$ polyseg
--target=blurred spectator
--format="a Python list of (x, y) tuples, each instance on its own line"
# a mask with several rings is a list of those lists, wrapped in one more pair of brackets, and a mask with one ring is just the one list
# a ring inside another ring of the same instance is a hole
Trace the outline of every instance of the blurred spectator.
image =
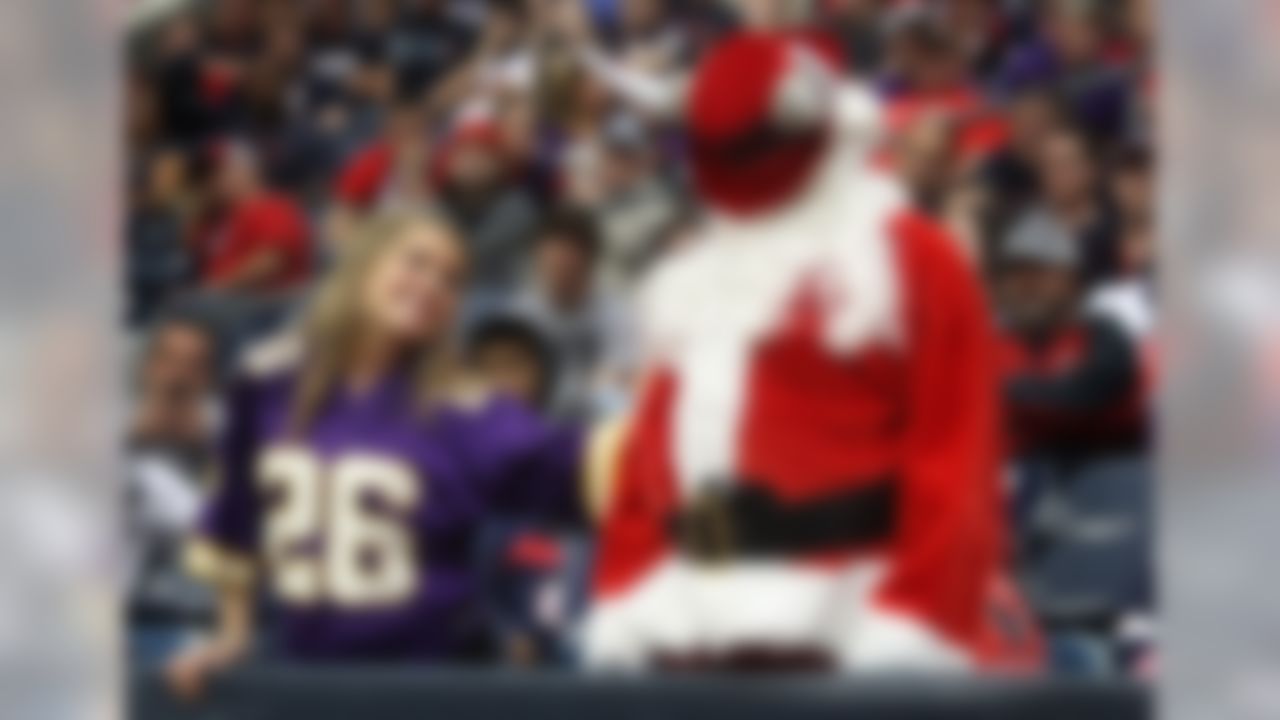
[(128, 317), (131, 327), (145, 323), (189, 286), (194, 276), (193, 262), (184, 243), (185, 225), (191, 199), (186, 191), (188, 169), (185, 156), (175, 149), (165, 149), (143, 156), (139, 170), (142, 175), (131, 204), (127, 227)]
[(388, 42), (395, 29), (398, 19), (398, 0), (365, 0), (353, 6), (354, 16), (350, 33), (351, 41), (357, 53), (365, 57), (381, 57), (386, 54)]
[(556, 194), (555, 179), (552, 172), (543, 161), (542, 154), (544, 150), (534, 99), (530, 93), (522, 91), (509, 91), (497, 94), (494, 104), (494, 112), (501, 136), (501, 142), (507, 153), (513, 176), (527, 187), (540, 206), (550, 203)]
[(551, 161), (556, 170), (561, 198), (571, 203), (589, 205), (599, 201), (603, 150), (602, 133), (611, 105), (605, 84), (582, 67), (570, 52), (553, 50), (545, 53), (540, 64), (537, 86), (537, 100), (540, 116), (553, 127), (554, 156)]
[(1000, 84), (1006, 92), (1014, 92), (1034, 85), (1052, 89), (1063, 97), (1072, 117), (1096, 141), (1110, 141), (1120, 139), (1128, 128), (1133, 90), (1129, 73), (1123, 62), (1107, 53), (1110, 48), (1103, 21), (1106, 4), (1093, 0), (1050, 0), (1041, 5), (1039, 33), (1008, 55), (1000, 77)]
[(189, 145), (203, 140), (216, 130), (225, 128), (235, 89), (237, 70), (234, 65), (214, 55), (202, 53), (200, 29), (193, 18), (181, 15), (168, 22), (159, 36), (152, 66), (161, 123), (166, 134), (177, 141)]
[(494, 96), (510, 91), (528, 92), (533, 82), (533, 43), (527, 29), (534, 18), (521, 0), (498, 0), (486, 4), (478, 39), (466, 60), (460, 63), (434, 85), (427, 94), (429, 110), (434, 117), (449, 117), (476, 111), (492, 111)]
[(264, 183), (257, 160), (248, 146), (230, 141), (216, 149), (214, 178), (209, 200), (212, 215), (197, 232), (195, 250), (203, 286), (209, 289), (238, 294), (260, 295), (295, 289), (310, 276), (312, 264), (312, 251), (306, 219), (297, 204), (287, 195), (270, 190)]
[(1113, 319), (1150, 353), (1149, 346), (1154, 329), (1156, 312), (1153, 283), (1155, 254), (1153, 231), (1155, 227), (1152, 156), (1148, 149), (1135, 146), (1120, 152), (1112, 164), (1111, 184), (1121, 228), (1117, 255), (1119, 273), (1115, 278), (1099, 285), (1091, 291), (1088, 301), (1090, 311)]
[(944, 112), (931, 111), (914, 118), (907, 127), (893, 135), (891, 144), (895, 166), (909, 190), (916, 208), (942, 222), (965, 252), (976, 263), (981, 264), (985, 252), (984, 233), (991, 220), (992, 194), (966, 160), (962, 146), (963, 138), (956, 118)]
[(891, 12), (888, 23), (888, 32), (883, 81), (887, 95), (895, 100), (928, 99), (945, 99), (952, 103), (974, 102), (971, 74), (959, 47), (959, 38), (920, 6), (904, 5)]
[(258, 12), (260, 3), (250, 0), (217, 0), (211, 4), (209, 9), (207, 38), (210, 49), (228, 57), (241, 58), (252, 56), (259, 47), (262, 39)]
[(672, 21), (671, 7), (674, 0), (619, 0), (616, 48), (623, 62), (631, 67), (650, 72), (664, 72), (673, 69), (677, 63), (685, 57), (686, 45), (683, 29)]
[(162, 114), (161, 100), (152, 79), (145, 70), (136, 67), (130, 69), (126, 78), (124, 131), (130, 152), (130, 161), (135, 160), (137, 155), (146, 153), (162, 142), (166, 131)]
[(1154, 221), (1154, 189), (1153, 160), (1151, 152), (1147, 147), (1139, 145), (1129, 145), (1117, 152), (1110, 165), (1110, 178), (1111, 192), (1116, 202), (1120, 221), (1126, 224), (1143, 225)]
[[(1005, 121), (994, 111), (977, 83), (956, 36), (937, 15), (925, 11), (925, 6), (906, 5), (890, 13), (886, 67), (881, 79), (881, 89), (887, 100), (887, 121), (891, 136), (917, 135), (916, 139), (934, 146), (933, 156), (947, 157), (948, 165), (942, 179), (932, 181), (934, 185), (943, 185), (958, 173), (968, 171), (1001, 146), (1007, 133)], [(928, 194), (939, 195), (936, 188)]]
[(957, 152), (955, 122), (940, 111), (921, 115), (894, 137), (896, 168), (907, 185), (917, 206), (929, 213), (938, 213), (945, 203), (947, 195), (959, 180), (959, 168)]
[(545, 410), (553, 394), (556, 379), (555, 360), (546, 340), (530, 321), (511, 315), (497, 315), (480, 320), (472, 331), (467, 344), (467, 364), (485, 388), (514, 397), (536, 409)]
[(515, 284), (528, 253), (528, 242), (537, 226), (538, 212), (529, 193), (517, 183), (498, 127), (487, 116), (463, 120), (443, 141), (438, 156), (440, 179), (440, 198), (446, 212), (459, 229), (468, 244), (474, 297), (482, 304), (501, 300)]
[(608, 281), (627, 283), (634, 279), (644, 259), (651, 254), (651, 248), (661, 231), (673, 221), (679, 211), (679, 204), (668, 179), (661, 172), (658, 154), (648, 130), (637, 118), (629, 115), (617, 115), (603, 128), (603, 151), (599, 193), (594, 205), (600, 225), (604, 270)]
[(402, 5), (400, 18), (390, 35), (390, 49), (392, 60), (399, 71), (398, 85), (408, 94), (418, 94), (427, 90), (447, 72), (463, 60), (470, 51), (475, 40), (474, 29), (451, 10), (453, 3), (446, 0), (406, 0)]
[(1122, 330), (1109, 320), (1083, 315), (1078, 247), (1062, 227), (1043, 215), (1028, 215), (1013, 228), (999, 256), (996, 283), (997, 300), (1004, 325), (1005, 398), (1016, 455), (1048, 455), (1078, 464), (1097, 454), (1142, 448), (1146, 431), (1140, 367), (1135, 347)]
[(885, 4), (884, 0), (833, 0), (824, 4), (823, 24), (837, 41), (849, 69), (855, 73), (864, 73), (878, 66), (883, 49), (880, 28), (881, 13)]
[(1009, 132), (1006, 144), (985, 161), (981, 169), (982, 179), (992, 191), (999, 214), (1007, 217), (1022, 209), (1036, 197), (1039, 191), (1037, 167), (1039, 155), (1046, 142), (1054, 132), (1064, 127), (1065, 119), (1056, 98), (1051, 92), (1038, 88), (1033, 88), (1017, 93), (1010, 102), (1007, 112)]
[(131, 550), (128, 587), (130, 620), (135, 630), (133, 652), (137, 661), (154, 662), (164, 658), (210, 619), (212, 598), (208, 590), (187, 577), (180, 563), (181, 542), (194, 523), (200, 502), (200, 481), (208, 472), (211, 459), (218, 369), (218, 339), (207, 325), (195, 317), (174, 316), (161, 321), (149, 334), (137, 371), (126, 466)]
[(1041, 142), (1035, 166), (1040, 196), (1040, 205), (1029, 210), (1027, 214), (1043, 214), (1062, 226), (1075, 240), (1080, 254), (1081, 270), (1089, 282), (1108, 276), (1117, 269), (1117, 228), (1113, 210), (1108, 203), (1105, 188), (1101, 183), (1100, 168), (1085, 137), (1071, 129), (1058, 129), (1047, 134)]
[(134, 447), (161, 450), (183, 459), (188, 466), (198, 466), (206, 452), (211, 419), (210, 408), (218, 374), (219, 352), (218, 338), (211, 327), (198, 317), (178, 315), (161, 320), (150, 333), (141, 360), (136, 379), (136, 401), (130, 435)]
[(384, 122), (382, 134), (349, 158), (339, 174), (334, 191), (333, 223), (330, 228), (331, 238), (341, 244), (355, 216), (374, 210), (399, 209), (427, 206), (431, 199), (428, 128), (419, 102), (409, 99), (403, 99), (394, 105)]
[(954, 39), (958, 51), (966, 61), (971, 71), (980, 76), (988, 76), (998, 68), (1012, 38), (1012, 24), (1001, 7), (1001, 0), (946, 0), (939, 3), (940, 21)]
[(556, 391), (550, 407), (561, 417), (590, 418), (617, 407), (619, 395), (629, 378), (633, 358), (626, 311), (618, 297), (598, 283), (598, 264), (601, 250), (598, 232), (590, 215), (576, 210), (562, 210), (550, 216), (538, 234), (531, 281), (517, 300), (516, 309), (535, 323), (550, 341), (557, 362)]

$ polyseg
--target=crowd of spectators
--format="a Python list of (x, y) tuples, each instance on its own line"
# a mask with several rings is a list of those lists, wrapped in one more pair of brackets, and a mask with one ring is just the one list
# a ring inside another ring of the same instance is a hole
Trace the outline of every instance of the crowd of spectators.
[[(1152, 21), (1147, 0), (387, 0), (210, 0), (183, 4), (130, 35), (126, 84), (128, 325), (139, 352), (130, 435), (130, 488), (137, 535), (133, 611), (138, 645), (153, 654), (174, 638), (147, 628), (200, 625), (208, 600), (182, 582), (171, 547), (191, 518), (218, 421), (214, 398), (239, 348), (284, 326), (361, 218), (389, 207), (427, 207), (456, 223), (471, 253), (471, 285), (459, 330), (468, 362), (494, 384), (567, 421), (599, 420), (626, 408), (634, 357), (628, 300), (637, 278), (665, 251), (694, 237), (700, 211), (684, 177), (678, 88), (702, 51), (736, 26), (798, 22), (822, 29), (842, 48), (849, 76), (873, 86), (885, 103), (885, 137), (877, 162), (903, 178), (917, 206), (949, 226), (987, 281), (999, 328), (1010, 433), (1010, 507), (1019, 573), (1054, 639), (1054, 666), (1078, 672), (1143, 671), (1149, 660), (1151, 593), (1145, 542), (1154, 270)], [(499, 559), (538, 569), (581, 554), (538, 534), (510, 528)], [(533, 620), (503, 626), (564, 623), (572, 594), (532, 582)], [(553, 632), (513, 634), (511, 660), (530, 662), (568, 657)]]

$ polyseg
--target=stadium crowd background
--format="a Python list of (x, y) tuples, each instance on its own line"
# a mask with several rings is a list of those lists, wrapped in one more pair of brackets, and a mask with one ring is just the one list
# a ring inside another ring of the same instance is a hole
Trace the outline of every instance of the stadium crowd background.
[[(704, 48), (738, 25), (775, 22), (804, 3), (704, 0), (211, 0), (184, 4), (131, 35), (127, 69), (127, 326), (137, 345), (128, 433), (132, 560), (129, 644), (138, 663), (156, 662), (209, 621), (211, 597), (180, 570), (179, 545), (196, 512), (218, 425), (218, 392), (245, 347), (284, 328), (353, 225), (384, 207), (431, 207), (459, 226), (472, 255), (472, 283), (459, 332), (466, 359), (481, 377), (568, 422), (596, 421), (625, 410), (633, 367), (628, 301), (636, 280), (666, 251), (693, 238), (701, 212), (683, 174), (681, 127), (669, 100)], [(1149, 674), (1153, 669), (1148, 436), (1153, 321), (1152, 94), (1150, 3), (1134, 0), (817, 0), (808, 20), (843, 48), (850, 75), (873, 85), (886, 102), (886, 134), (876, 162), (901, 175), (919, 206), (949, 226), (987, 279), (1001, 337), (1010, 438), (1008, 486), (1017, 573), (1049, 634), (1052, 665), (1061, 674)], [(481, 556), (503, 660), (519, 666), (573, 663), (572, 627), (583, 605), (590, 539), (496, 518)]]

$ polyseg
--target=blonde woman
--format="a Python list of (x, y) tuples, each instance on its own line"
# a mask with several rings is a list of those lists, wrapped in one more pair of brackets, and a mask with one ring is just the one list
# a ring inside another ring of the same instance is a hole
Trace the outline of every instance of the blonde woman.
[(257, 588), (264, 588), (278, 607), (281, 651), (294, 659), (391, 660), (455, 660), (475, 654), (482, 636), (468, 551), (482, 519), (494, 512), (507, 511), (573, 521), (579, 514), (579, 433), (546, 425), (515, 402), (498, 399), (461, 404), (451, 391), (456, 383), (446, 342), (464, 281), (465, 258), (458, 238), (442, 224), (415, 216), (380, 218), (364, 229), (317, 297), (294, 350), (258, 353), (233, 391), (220, 480), (205, 509), (200, 534), (188, 557), (192, 570), (220, 588), (220, 618), (213, 639), (177, 657), (168, 667), (171, 683), (180, 694), (198, 694), (209, 675), (242, 658), (253, 639), (252, 611)]

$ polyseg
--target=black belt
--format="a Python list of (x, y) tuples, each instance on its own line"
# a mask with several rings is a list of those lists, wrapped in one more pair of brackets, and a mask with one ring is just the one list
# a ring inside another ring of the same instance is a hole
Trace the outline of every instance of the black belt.
[(671, 518), (668, 527), (677, 545), (692, 559), (707, 562), (746, 557), (791, 556), (851, 548), (886, 541), (894, 531), (897, 502), (897, 484), (892, 476), (883, 476), (868, 482), (859, 482), (857, 487), (798, 502), (785, 502), (761, 484), (743, 480), (713, 484), (703, 489), (695, 499)]

